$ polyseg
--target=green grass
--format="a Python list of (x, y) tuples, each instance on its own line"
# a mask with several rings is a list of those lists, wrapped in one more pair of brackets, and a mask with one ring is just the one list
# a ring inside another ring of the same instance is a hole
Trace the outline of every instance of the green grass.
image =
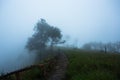
[[(46, 80), (46, 76), (44, 76), (43, 72), (43, 68), (38, 67), (34, 67), (30, 69), (22, 72), (20, 72), (20, 76), (21, 80), (38, 80), (38, 79), (42, 80)], [(37, 62), (37, 64), (43, 64), (44, 64), (44, 67), (45, 71), (49, 74), (54, 66), (53, 62), (54, 64), (55, 62), (55, 58), (50, 56), (51, 57), (47, 58), (43, 61)], [(12, 75), (11, 75), (7, 77), (5, 77), (5, 80), (16, 80), (15, 74), (14, 74)], [(43, 63), (49, 63), (52, 62), (51, 64), (45, 64)], [(0, 80), (1, 80), (1, 79), (0, 78)]]
[(36, 68), (29, 70), (22, 73), (21, 76), (22, 80), (27, 80), (25, 79), (29, 80), (33, 80), (38, 79), (44, 80), (43, 74), (42, 73), (40, 69)]
[(67, 80), (120, 80), (120, 55), (118, 54), (107, 53), (107, 54), (100, 52), (92, 52), (77, 50), (69, 49), (65, 51), (66, 54), (68, 58), (69, 62), (67, 72)]
[[(120, 80), (120, 54), (105, 53), (92, 51), (84, 51), (77, 49), (64, 49), (64, 51), (68, 58), (69, 62), (66, 74), (67, 76), (65, 80)], [(42, 80), (45, 80), (45, 76), (44, 78), (42, 71), (40, 70), (42, 69), (34, 68), (33, 69), (26, 71), (22, 73), (21, 72), (21, 76), (22, 80), (37, 80), (38, 78)], [(52, 58), (48, 58), (41, 63), (44, 63), (48, 62), (48, 61)], [(15, 80), (15, 77), (13, 76), (11, 76), (11, 79), (9, 77), (9, 80), (14, 80)], [(52, 69), (50, 68), (48, 68), (46, 65), (47, 69), (50, 69), (48, 72)]]
[[(31, 68), (30, 70), (27, 70), (19, 73), (20, 74), (20, 78), (21, 80), (37, 80), (37, 79), (40, 79), (40, 80), (45, 80), (45, 78), (40, 68), (36, 67), (35, 68)], [(4, 78), (4, 79), (2, 79), (2, 80), (16, 80), (15, 74), (9, 76)], [(0, 80), (1, 80), (1, 79)]]

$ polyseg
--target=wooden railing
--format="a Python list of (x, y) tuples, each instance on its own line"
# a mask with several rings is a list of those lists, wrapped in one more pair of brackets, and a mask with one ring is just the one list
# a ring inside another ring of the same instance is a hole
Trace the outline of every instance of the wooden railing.
[(47, 77), (49, 74), (47, 69), (53, 70), (51, 69), (55, 66), (58, 56), (57, 54), (56, 56), (53, 57), (55, 58), (52, 58), (47, 61), (43, 64), (40, 64), (32, 65), (28, 67), (26, 67), (22, 69), (17, 70), (13, 72), (8, 73), (4, 75), (2, 75), (0, 76), (0, 80), (9, 80), (4, 78), (6, 78), (12, 76), (10, 75), (14, 75), (15, 76), (15, 80), (21, 80), (21, 73), (25, 71), (31, 70), (32, 69), (37, 68), (41, 70), (44, 77)]
[(21, 80), (21, 76), (20, 73), (21, 73), (28, 70), (32, 69), (37, 67), (38, 68), (43, 70), (43, 74), (45, 75), (45, 67), (44, 69), (45, 64), (39, 64), (37, 65), (33, 65), (19, 70), (17, 70), (13, 72), (8, 73), (4, 75), (2, 75), (0, 76), (0, 80), (4, 80), (7, 76), (8, 77), (12, 75), (15, 75), (16, 79), (17, 80)]

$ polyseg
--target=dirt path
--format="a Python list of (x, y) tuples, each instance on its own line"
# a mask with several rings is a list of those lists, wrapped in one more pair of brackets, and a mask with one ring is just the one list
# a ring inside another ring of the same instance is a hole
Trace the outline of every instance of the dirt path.
[(58, 56), (57, 63), (54, 69), (53, 70), (52, 74), (50, 76), (47, 80), (63, 80), (65, 78), (65, 74), (68, 62), (66, 55), (64, 53), (60, 53)]

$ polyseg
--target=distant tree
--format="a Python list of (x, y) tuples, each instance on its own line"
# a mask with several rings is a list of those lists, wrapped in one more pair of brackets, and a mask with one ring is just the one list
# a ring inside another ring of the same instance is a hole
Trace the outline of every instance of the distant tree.
[(106, 53), (107, 52), (107, 48), (106, 44), (104, 44), (101, 42), (89, 42), (91, 43), (87, 43), (83, 45), (83, 49), (88, 50), (101, 51), (105, 52)]
[(111, 42), (107, 43), (97, 42), (89, 42), (91, 43), (87, 43), (83, 45), (83, 49), (88, 50), (92, 50), (101, 51), (106, 53), (110, 52), (111, 53), (120, 53), (120, 42), (116, 42), (112, 43)]
[(115, 51), (115, 47), (113, 43), (110, 42), (106, 44), (107, 52), (114, 52)]
[(120, 53), (120, 42), (117, 42), (115, 43), (117, 52)]
[(87, 43), (85, 44), (81, 47), (85, 50), (92, 50), (92, 44), (91, 43)]
[(119, 53), (120, 51), (120, 42), (114, 42), (116, 43), (112, 43), (112, 52), (117, 53)]
[(62, 37), (62, 35), (60, 29), (56, 27), (52, 26), (51, 26), (43, 19), (42, 19), (39, 21), (38, 22), (34, 28), (35, 33), (33, 34), (31, 38), (29, 38), (27, 43), (26, 47), (29, 51), (36, 50), (38, 51), (43, 50), (47, 47), (52, 47), (57, 44), (62, 43), (61, 39)]

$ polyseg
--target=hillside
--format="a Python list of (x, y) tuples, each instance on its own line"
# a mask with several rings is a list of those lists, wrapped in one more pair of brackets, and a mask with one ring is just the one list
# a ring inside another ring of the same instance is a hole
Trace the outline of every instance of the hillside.
[(68, 58), (69, 62), (68, 68), (67, 71), (67, 79), (65, 80), (119, 80), (120, 78), (120, 54), (106, 53), (91, 51), (86, 51), (71, 49), (69, 49), (65, 51), (66, 54)]
[[(50, 65), (46, 65), (44, 69), (45, 69), (45, 73), (42, 71), (41, 70), (43, 69), (34, 68), (27, 71), (21, 73), (21, 79), (24, 80), (34, 80), (38, 79), (43, 80), (64, 80), (64, 76), (65, 78), (65, 80), (119, 80), (120, 78), (120, 54), (110, 53), (106, 53), (94, 51), (85, 51), (77, 49), (71, 49), (73, 48), (68, 49), (64, 48), (66, 49), (60, 49), (63, 50), (62, 53), (55, 58), (50, 60), (47, 60), (47, 63), (48, 61)], [(15, 76), (13, 74), (12, 76), (7, 78), (7, 79), (11, 80), (15, 80)], [(46, 61), (45, 62), (42, 63), (46, 63)], [(46, 72), (48, 74), (45, 74)]]

